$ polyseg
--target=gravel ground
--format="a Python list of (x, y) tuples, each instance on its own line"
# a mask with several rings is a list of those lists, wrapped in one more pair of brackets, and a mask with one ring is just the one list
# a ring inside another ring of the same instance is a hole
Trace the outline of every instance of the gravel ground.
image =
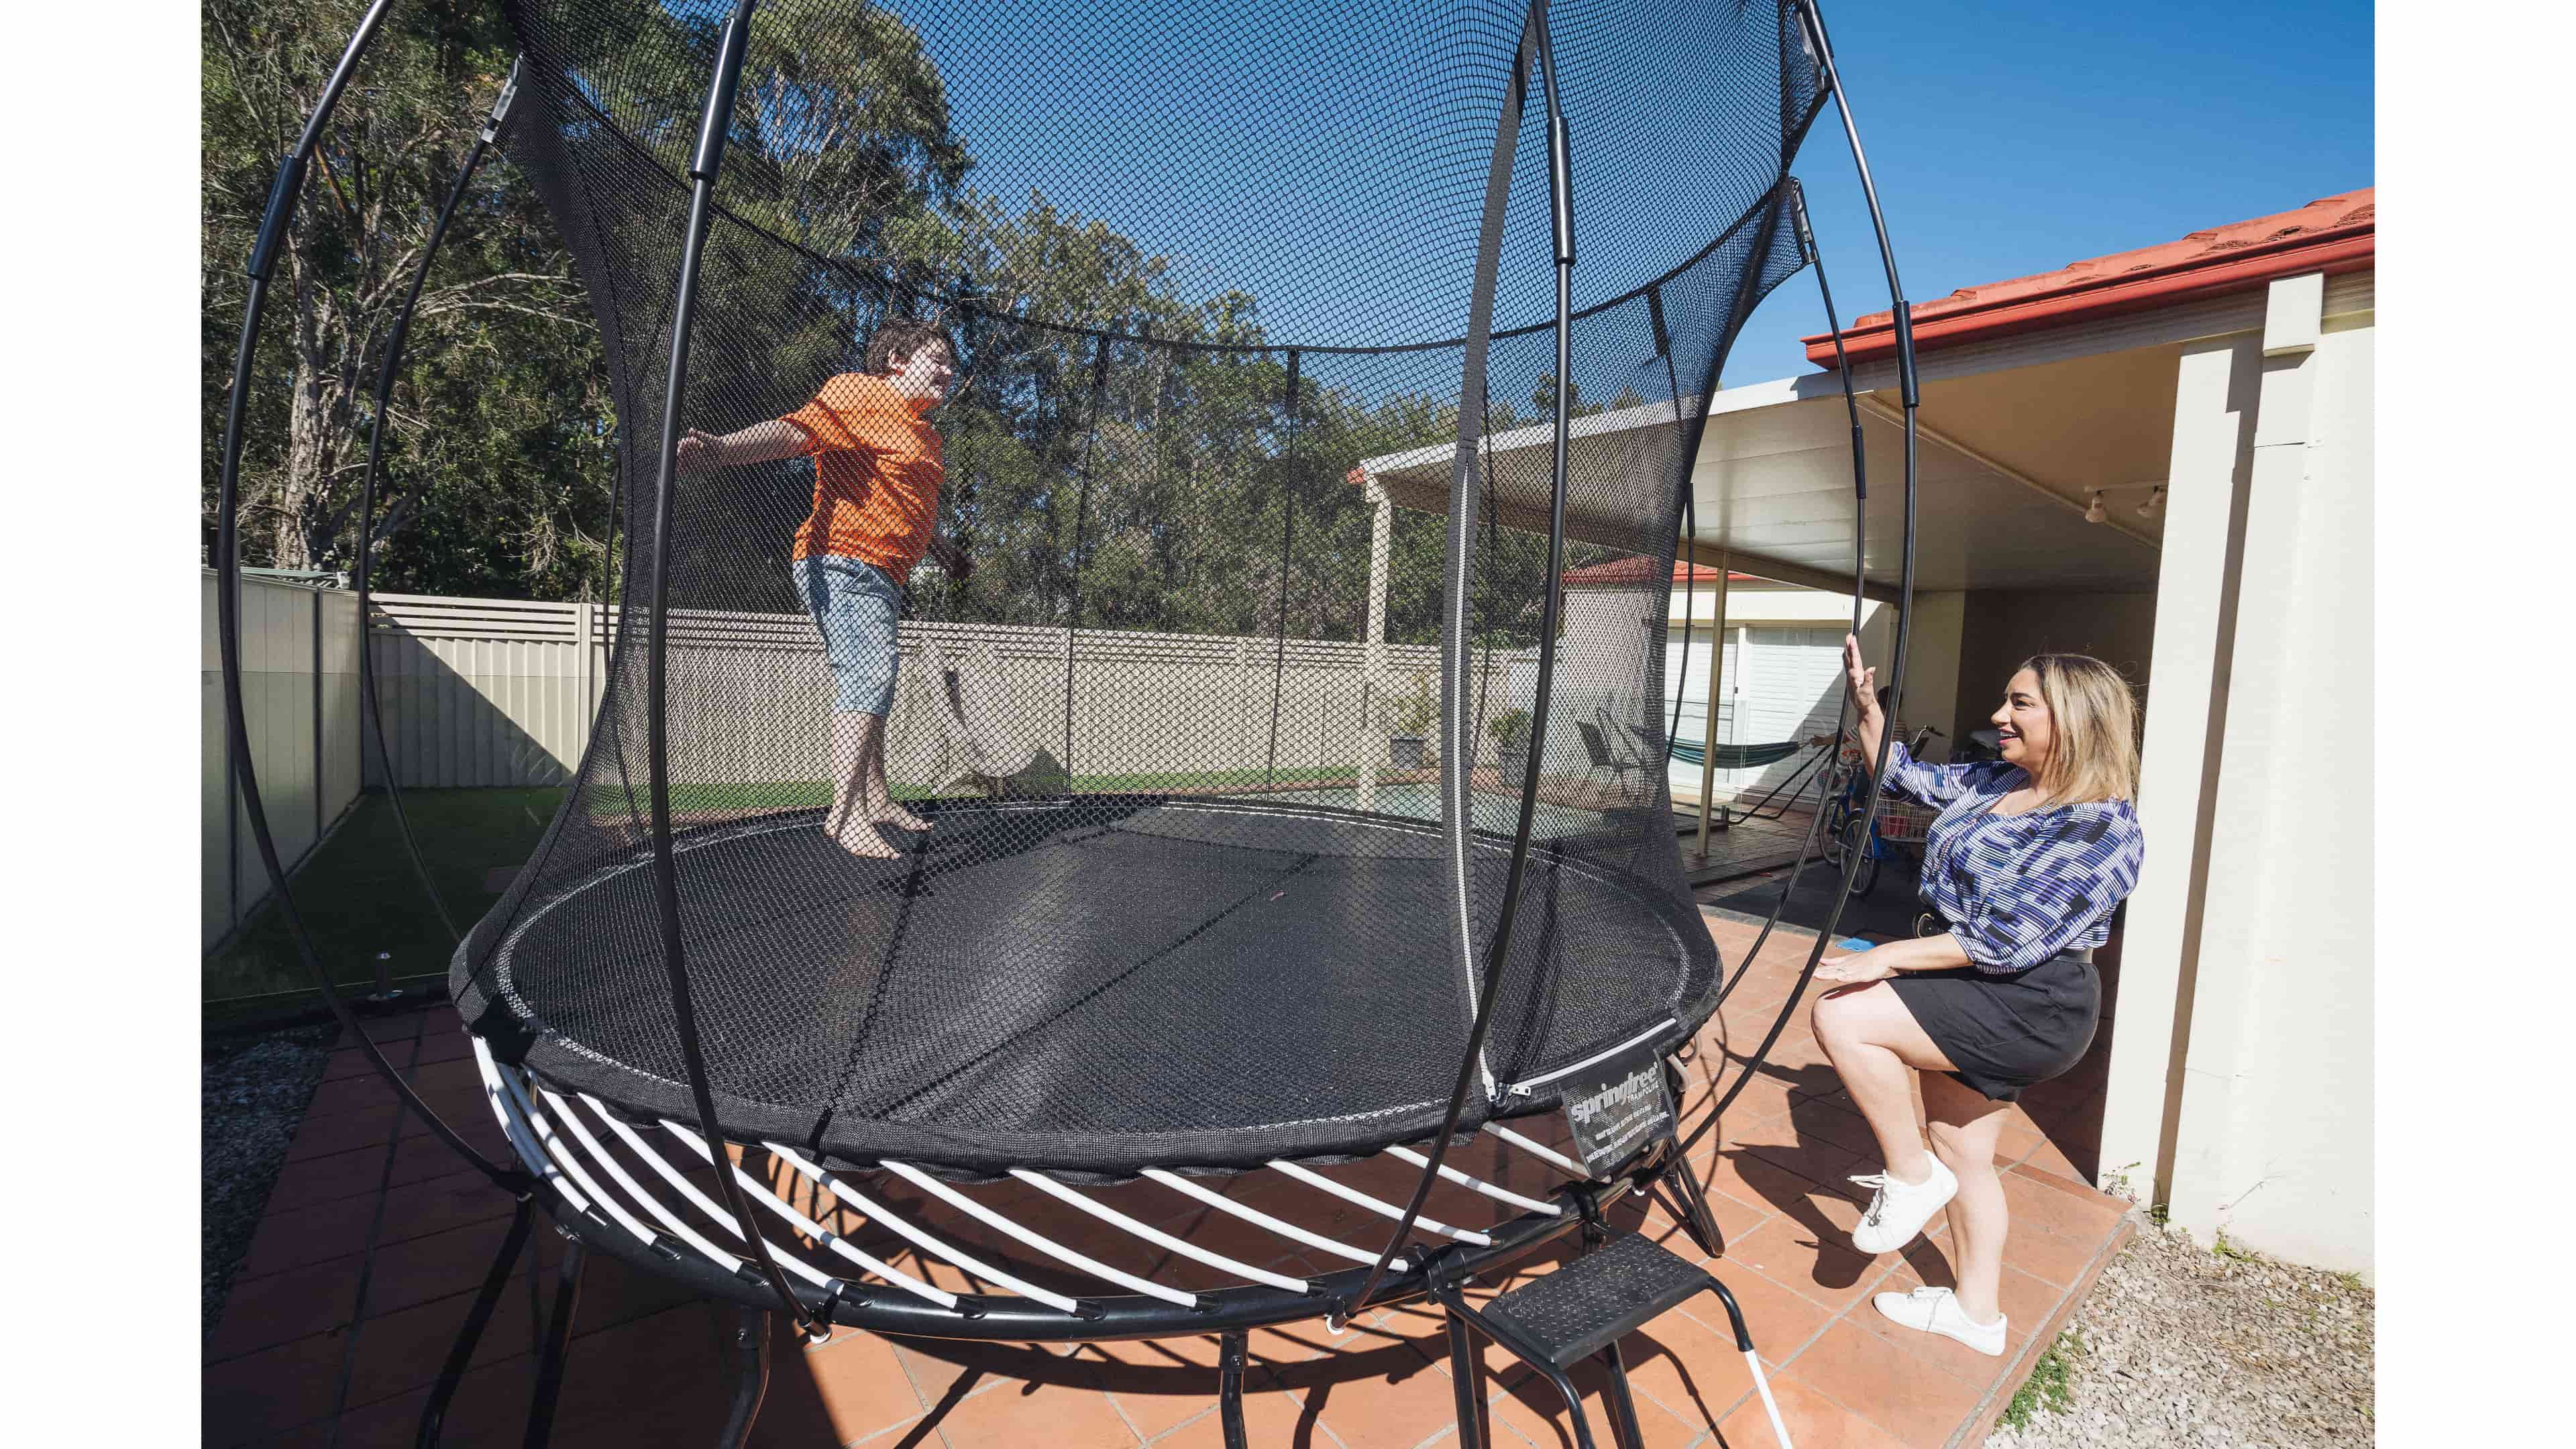
[(326, 1024), (207, 1042), (201, 1071), (203, 1334), (212, 1335), (234, 1273), (249, 1246), (282, 1161), (305, 1110), (326, 1069), (339, 1028)]
[[(2371, 1443), (2373, 1438), (2375, 1295), (2356, 1280), (2195, 1243), (2182, 1229), (2156, 1226), (2140, 1215), (2132, 1242), (2106, 1270), (2054, 1350), (2067, 1369), (2058, 1404), (2036, 1408), (2020, 1430), (1998, 1427), (1986, 1442), (1993, 1449), (2071, 1449), (2075, 1446), (2191, 1446), (2195, 1449), (2266, 1449)], [(2043, 1387), (2052, 1376), (2045, 1365), (2032, 1382)]]

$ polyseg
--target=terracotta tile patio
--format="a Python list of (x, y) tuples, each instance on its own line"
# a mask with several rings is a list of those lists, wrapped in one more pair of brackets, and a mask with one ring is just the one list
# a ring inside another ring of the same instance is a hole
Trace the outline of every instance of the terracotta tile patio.
[[(1728, 1111), (1723, 1134), (1701, 1130), (1690, 1151), (1728, 1245), (1716, 1267), (1744, 1309), (1799, 1447), (1977, 1444), (2127, 1233), (2123, 1204), (2083, 1185), (2099, 1120), (2104, 1031), (2085, 1067), (2029, 1095), (2004, 1134), (2013, 1225), (2003, 1289), (2014, 1345), (2002, 1360), (1893, 1328), (1867, 1306), (1871, 1292), (1949, 1281), (1941, 1227), (1899, 1257), (1862, 1258), (1845, 1237), (1865, 1198), (1845, 1177), (1877, 1169), (1875, 1148), (1801, 1020), (1793, 1017), (1763, 1070)], [(350, 1045), (338, 1053), (293, 1147), (204, 1361), (206, 1443), (377, 1445), (408, 1445), (429, 1383), (508, 1224), (510, 1205), (412, 1123), (395, 1135), (390, 1097)], [(1214, 1339), (1061, 1347), (887, 1340), (847, 1330), (811, 1346), (782, 1333), (755, 1443), (767, 1445), (1216, 1446)], [(564, 1446), (710, 1443), (728, 1393), (717, 1346), (733, 1315), (595, 1254), (585, 1277), (554, 1442)], [(1409, 1307), (1381, 1311), (1337, 1337), (1316, 1322), (1254, 1333), (1246, 1409), (1252, 1444), (1400, 1449), (1455, 1442), (1448, 1368), (1437, 1313)], [(1649, 1444), (1767, 1447), (1772, 1433), (1714, 1302), (1670, 1314), (1624, 1343)], [(526, 1420), (536, 1342), (563, 1242), (541, 1228), (453, 1404), (446, 1443), (515, 1443)], [(501, 1151), (454, 1014), (438, 1008), (368, 1027), (429, 1098), (487, 1152)], [(1704, 1130), (1713, 1101), (1706, 1069), (1760, 1041), (1812, 938), (1784, 927), (1700, 1041), (1684, 1128)], [(1488, 1442), (1510, 1449), (1571, 1445), (1567, 1416), (1547, 1382), (1488, 1346)], [(1226, 1240), (1207, 1208), (1173, 1212), (1168, 1197), (1122, 1188), (1106, 1199), (1227, 1252), (1280, 1240)], [(1190, 1274), (1137, 1243), (1069, 1229), (1061, 1235), (1118, 1265), (1190, 1286)], [(1307, 1226), (1368, 1241), (1378, 1220), (1310, 1194), (1293, 1211)], [(1629, 1202), (1618, 1215), (1687, 1257), (1703, 1258), (1664, 1204)], [(962, 1216), (932, 1211), (935, 1228), (1055, 1282)], [(1548, 1186), (1521, 1156), (1471, 1158), (1461, 1166), (1526, 1191)], [(1490, 1223), (1497, 1204), (1443, 1187), (1428, 1210), (1453, 1222)], [(1388, 1194), (1410, 1185), (1410, 1171), (1383, 1160), (1334, 1172)], [(1752, 927), (1712, 914), (1709, 927), (1730, 964), (1751, 944)], [(1249, 1202), (1282, 1190), (1271, 1173), (1235, 1181)], [(1606, 1429), (1594, 1384), (1580, 1380), (1596, 1433)], [(1324, 1267), (1290, 1257), (1273, 1264), (1295, 1274)], [(978, 1190), (995, 1203), (1024, 1188)]]

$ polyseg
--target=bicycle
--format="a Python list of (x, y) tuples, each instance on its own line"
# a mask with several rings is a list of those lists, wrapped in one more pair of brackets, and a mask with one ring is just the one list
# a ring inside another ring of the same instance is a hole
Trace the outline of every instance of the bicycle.
[[(1826, 785), (1824, 860), (1839, 872), (1853, 847), (1861, 847), (1864, 853), (1852, 872), (1847, 894), (1854, 899), (1865, 897), (1876, 887), (1884, 861), (1907, 858), (1919, 866), (1930, 827), (1939, 813), (1909, 802), (1883, 798), (1865, 844), (1858, 839), (1860, 822), (1868, 809), (1868, 792), (1875, 786), (1858, 742), (1845, 733)], [(1907, 748), (1918, 755), (1932, 739), (1945, 737), (1936, 727), (1923, 726), (1913, 736)]]

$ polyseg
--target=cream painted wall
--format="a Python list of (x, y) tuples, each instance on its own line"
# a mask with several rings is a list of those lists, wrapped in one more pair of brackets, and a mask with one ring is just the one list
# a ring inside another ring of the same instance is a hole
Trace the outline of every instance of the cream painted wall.
[(2372, 538), (2373, 331), (2365, 325), (2326, 331), (2310, 352), (2264, 358), (2224, 747), (2213, 814), (2197, 986), (2175, 1138), (2171, 1211), (2175, 1221), (2293, 1261), (2363, 1271), (2373, 1265), (2372, 876), (2372, 641)]
[(1962, 651), (1965, 645), (1966, 593), (1951, 592), (1917, 594), (1914, 618), (1908, 632), (1908, 682), (1900, 721), (1910, 727), (1930, 723), (1950, 731), (1949, 738), (1933, 742), (1924, 753), (1932, 762), (1946, 759), (1962, 737), (1950, 722), (1958, 715)]
[(2292, 1261), (2368, 1273), (2373, 1265), (2372, 878), (2372, 750), (2372, 322), (2368, 288), (2305, 287), (2274, 294), (2304, 303), (2311, 325), (2211, 338), (2185, 347), (2178, 384), (2164, 554), (2154, 619), (2155, 705), (2148, 717), (2139, 810), (2147, 832), (2147, 871), (2130, 903), (2100, 1153), (2104, 1183), (2154, 1197), (2204, 1242), (2219, 1235)]

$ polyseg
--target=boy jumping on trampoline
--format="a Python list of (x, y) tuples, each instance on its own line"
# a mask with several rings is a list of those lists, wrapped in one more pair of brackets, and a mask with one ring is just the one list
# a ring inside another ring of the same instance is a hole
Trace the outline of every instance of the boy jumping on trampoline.
[(902, 589), (913, 567), (928, 553), (961, 582), (973, 567), (964, 550), (935, 532), (944, 471), (941, 435), (925, 416), (947, 398), (955, 373), (953, 347), (933, 324), (897, 319), (881, 324), (867, 341), (860, 372), (832, 376), (806, 406), (783, 418), (717, 437), (692, 429), (678, 443), (684, 472), (810, 456), (815, 462), (814, 508), (795, 536), (791, 568), (800, 598), (816, 622), (837, 687), (829, 734), (834, 799), (823, 823), (826, 835), (857, 857), (883, 859), (899, 855), (883, 827), (926, 832), (932, 825), (894, 801), (884, 775), (884, 729), (894, 696)]

